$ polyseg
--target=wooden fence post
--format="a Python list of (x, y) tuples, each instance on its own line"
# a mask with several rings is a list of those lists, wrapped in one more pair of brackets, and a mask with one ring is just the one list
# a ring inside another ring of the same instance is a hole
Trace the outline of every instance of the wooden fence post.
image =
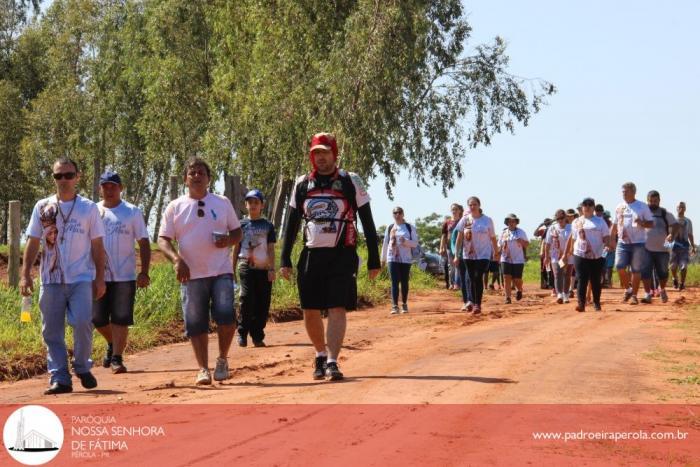
[(8, 244), (9, 248), (8, 269), (8, 282), (10, 287), (18, 287), (20, 276), (20, 236), (21, 230), (20, 226), (21, 208), (21, 201), (9, 201), (8, 229)]

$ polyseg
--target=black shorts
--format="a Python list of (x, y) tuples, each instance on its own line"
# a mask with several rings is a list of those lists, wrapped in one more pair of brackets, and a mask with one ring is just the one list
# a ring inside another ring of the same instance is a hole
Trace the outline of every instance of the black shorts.
[(490, 261), (488, 271), (492, 273), (499, 273), (500, 271), (500, 262), (492, 261)]
[(524, 264), (515, 264), (504, 262), (501, 264), (503, 275), (508, 275), (515, 279), (522, 279), (523, 275), (524, 268)]
[(102, 327), (111, 323), (116, 325), (129, 326), (134, 324), (133, 319), (136, 288), (136, 281), (127, 281), (123, 282), (106, 282), (106, 291), (103, 297), (99, 300), (93, 302), (92, 321), (95, 327)]
[(320, 310), (341, 307), (347, 307), (356, 279), (354, 275), (358, 265), (358, 258), (355, 248), (304, 248), (297, 263), (298, 275), (297, 280), (300, 300), (302, 309), (316, 309)]

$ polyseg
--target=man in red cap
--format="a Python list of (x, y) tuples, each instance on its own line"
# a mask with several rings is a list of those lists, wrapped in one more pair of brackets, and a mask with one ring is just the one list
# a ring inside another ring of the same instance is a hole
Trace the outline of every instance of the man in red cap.
[[(338, 367), (337, 361), (346, 330), (346, 311), (359, 259), (356, 252), (356, 222), (358, 214), (362, 223), (368, 249), (368, 267), (370, 279), (374, 279), (380, 271), (380, 265), (377, 236), (369, 202), (370, 198), (358, 176), (337, 168), (338, 151), (335, 137), (327, 132), (313, 135), (310, 147), (310, 160), (314, 171), (297, 179), (290, 201), (290, 213), (285, 229), (280, 272), (283, 278), (290, 279), (292, 271), (291, 253), (302, 219), (305, 223), (304, 232), (304, 246), (297, 264), (299, 293), (306, 329), (316, 351), (316, 356), (313, 377), (317, 379), (342, 380), (343, 376)], [(321, 310), (328, 310), (328, 324), (324, 334)]]

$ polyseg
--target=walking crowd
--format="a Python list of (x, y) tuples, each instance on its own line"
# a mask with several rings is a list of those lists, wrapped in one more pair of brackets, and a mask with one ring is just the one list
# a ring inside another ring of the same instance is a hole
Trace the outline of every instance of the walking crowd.
[[(136, 290), (150, 286), (151, 249), (142, 211), (121, 198), (124, 185), (119, 174), (108, 170), (99, 178), (101, 201), (96, 204), (76, 193), (81, 174), (77, 162), (59, 157), (51, 168), (57, 193), (35, 203), (28, 227), (19, 292), (28, 297), (34, 290), (31, 268), (41, 248), (39, 305), (50, 380), (47, 395), (73, 392), (70, 366), (84, 388), (91, 389), (98, 385), (92, 370), (93, 328), (106, 342), (102, 365), (116, 374), (128, 373), (124, 360), (129, 326), (133, 325)], [(260, 190), (250, 190), (244, 198), (248, 216), (240, 220), (228, 198), (209, 192), (213, 172), (204, 160), (194, 157), (185, 163), (183, 177), (186, 193), (167, 204), (158, 233), (158, 247), (173, 266), (179, 283), (184, 328), (198, 366), (195, 384), (206, 385), (229, 379), (228, 354), (237, 330), (237, 345), (247, 347), (249, 336), (254, 347), (263, 347), (273, 284), (276, 279), (275, 226), (262, 216), (266, 198)], [(367, 246), (369, 279), (374, 279), (385, 266), (391, 278), (392, 315), (408, 313), (409, 271), (419, 252), (418, 230), (406, 221), (402, 207), (393, 209), (393, 223), (387, 228), (380, 248), (368, 194), (359, 177), (338, 167), (338, 149), (334, 135), (320, 132), (312, 137), (308, 156), (313, 170), (297, 179), (290, 198), (280, 258), (280, 276), (290, 281), (293, 275), (292, 250), (302, 224), (303, 247), (296, 264), (296, 280), (306, 331), (315, 351), (313, 379), (343, 380), (338, 361), (346, 331), (346, 311), (356, 308), (356, 276), (360, 261), (356, 252), (359, 216)], [(685, 203), (678, 204), (677, 218), (661, 207), (659, 193), (651, 191), (646, 204), (635, 199), (636, 187), (630, 183), (623, 185), (623, 202), (616, 208), (614, 219), (590, 198), (584, 199), (577, 211), (559, 209), (534, 232), (542, 241), (541, 258), (543, 285), (551, 287), (558, 303), (568, 303), (576, 287), (577, 310), (583, 312), (589, 300), (599, 312), (601, 287), (610, 283), (612, 266), (617, 267), (626, 300), (636, 305), (640, 284), (644, 285), (643, 303), (650, 303), (655, 292), (665, 302), (670, 260), (675, 288), (683, 289), (690, 256), (696, 254), (691, 221), (685, 217)], [(448, 260), (447, 287), (461, 291), (463, 311), (481, 313), (485, 287), (503, 289), (506, 304), (523, 299), (523, 274), (529, 241), (516, 214), (507, 215), (501, 232), (484, 212), (480, 199), (472, 195), (464, 208), (458, 204), (451, 205), (452, 216), (444, 223), (439, 252)], [(211, 319), (217, 324), (218, 352), (212, 378), (209, 365), (208, 334)], [(74, 352), (69, 363), (65, 337), (66, 321), (73, 329)], [(240, 314), (235, 317), (235, 276), (240, 282)]]
[[(621, 287), (624, 291), (623, 302), (650, 304), (655, 296), (665, 303), (668, 299), (666, 287), (671, 274), (674, 289), (683, 290), (691, 257), (696, 254), (692, 223), (685, 215), (687, 205), (682, 201), (676, 206), (677, 217), (660, 205), (660, 192), (653, 190), (648, 193), (646, 203), (636, 199), (637, 189), (633, 182), (622, 185), (622, 200), (614, 212), (614, 217), (592, 198), (586, 198), (574, 209), (557, 209), (553, 218), (546, 218), (535, 230), (534, 237), (541, 239), (540, 257), (541, 287), (552, 290), (552, 295), (558, 304), (567, 304), (573, 297), (577, 300), (576, 311), (584, 312), (588, 303), (601, 312), (601, 291), (603, 287), (612, 287), (613, 269), (617, 270)], [(463, 311), (481, 313), (484, 287), (494, 290), (502, 286), (506, 304), (511, 304), (514, 290), (516, 302), (523, 298), (523, 273), (529, 242), (527, 234), (518, 227), (520, 221), (517, 215), (509, 214), (504, 220), (504, 227), (500, 233), (496, 232), (492, 219), (483, 214), (479, 198), (472, 197), (467, 200), (468, 212), (459, 204), (451, 204), (452, 216), (446, 219), (442, 227), (440, 254), (446, 261), (445, 281), (447, 289), (462, 290)], [(640, 286), (644, 288), (644, 297), (638, 298)]]

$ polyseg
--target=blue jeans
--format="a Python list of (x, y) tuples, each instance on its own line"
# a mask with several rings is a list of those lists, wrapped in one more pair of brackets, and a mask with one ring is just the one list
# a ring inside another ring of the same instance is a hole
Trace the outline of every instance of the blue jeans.
[(391, 281), (392, 304), (397, 306), (399, 295), (399, 287), (400, 285), (402, 303), (406, 305), (409, 288), (409, 283), (411, 263), (388, 262)]
[(42, 316), (42, 335), (48, 351), (47, 364), (51, 384), (56, 383), (71, 385), (71, 378), (68, 367), (68, 357), (65, 339), (65, 326), (66, 320), (73, 329), (74, 350), (73, 365), (76, 374), (88, 373), (92, 366), (91, 358), (93, 331), (92, 316), (93, 296), (91, 280), (70, 284), (47, 284), (40, 287), (39, 305)]
[(230, 325), (235, 323), (234, 308), (233, 274), (222, 274), (222, 275), (190, 280), (181, 285), (181, 293), (183, 316), (185, 324), (185, 333), (187, 337), (208, 333), (210, 314), (217, 325)]
[(467, 270), (467, 264), (465, 259), (460, 258), (459, 263), (459, 270), (460, 286), (462, 295), (463, 303), (471, 302), (474, 303), (473, 291), (471, 282), (470, 277)]
[(649, 256), (644, 243), (632, 244), (628, 244), (618, 243), (616, 254), (616, 269), (626, 269), (627, 267), (631, 267), (631, 273), (642, 273), (645, 269), (649, 267)]

